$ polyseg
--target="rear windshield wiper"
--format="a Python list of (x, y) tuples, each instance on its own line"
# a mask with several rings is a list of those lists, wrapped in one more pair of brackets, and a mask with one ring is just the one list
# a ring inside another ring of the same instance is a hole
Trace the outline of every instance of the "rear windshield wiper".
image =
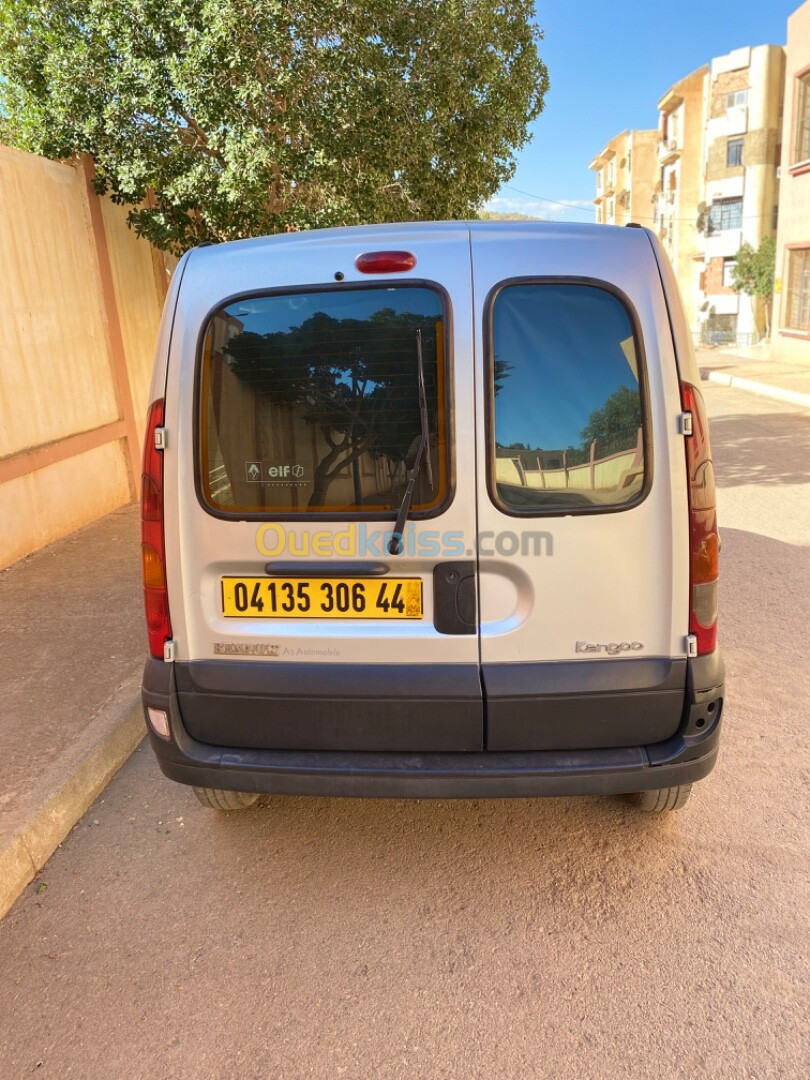
[(416, 341), (419, 403), (421, 434), (413, 465), (409, 473), (406, 487), (389, 544), (389, 553), (393, 555), (401, 554), (403, 549), (403, 531), (412, 501), (414, 489), (424, 454), (428, 479), (431, 489), (433, 485), (432, 463), (430, 453), (427, 401), (426, 396), (421, 330), (416, 330)]

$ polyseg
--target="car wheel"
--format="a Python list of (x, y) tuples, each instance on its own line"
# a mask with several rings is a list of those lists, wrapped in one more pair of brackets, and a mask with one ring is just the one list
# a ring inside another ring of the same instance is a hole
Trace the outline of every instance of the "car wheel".
[(259, 797), (258, 793), (234, 791), (194, 787), (194, 792), (199, 802), (205, 807), (225, 811), (243, 810), (253, 806), (257, 801)]
[(677, 786), (640, 792), (633, 797), (638, 807), (644, 811), (658, 813), (666, 812), (681, 809), (688, 801), (692, 787), (691, 783)]

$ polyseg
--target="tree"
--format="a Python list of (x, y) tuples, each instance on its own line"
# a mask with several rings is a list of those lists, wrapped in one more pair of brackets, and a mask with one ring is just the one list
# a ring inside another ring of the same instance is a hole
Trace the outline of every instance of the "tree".
[(634, 446), (638, 429), (641, 425), (640, 401), (638, 391), (621, 385), (605, 402), (603, 407), (592, 412), (581, 434), (583, 449), (587, 449), (594, 440), (602, 443), (602, 457), (607, 447), (611, 453)]
[(732, 288), (737, 292), (749, 295), (753, 306), (755, 297), (759, 297), (763, 302), (766, 338), (770, 333), (770, 309), (773, 293), (775, 266), (776, 238), (771, 235), (764, 238), (756, 250), (748, 243), (743, 243), (738, 251), (732, 277)]
[(315, 470), (310, 507), (324, 505), (331, 482), (343, 470), (367, 453), (394, 462), (406, 461), (411, 447), (420, 434), (420, 421), (416, 355), (417, 329), (422, 333), (431, 431), (436, 431), (436, 344), (437, 326), (435, 318), (383, 308), (364, 320), (352, 318), (337, 319), (321, 311), (288, 330), (259, 334), (245, 330), (229, 340), (224, 350), (232, 372), (273, 405), (300, 409), (305, 420), (319, 428), (327, 447)]
[(0, 0), (0, 141), (59, 160), (84, 152), (96, 160), (98, 189), (130, 207), (129, 224), (154, 244), (177, 253), (198, 243), (318, 226), (471, 216), (514, 172), (516, 151), (528, 140), (528, 124), (541, 112), (549, 76), (536, 48), (542, 35), (532, 22), (532, 0), (231, 0), (51, 0), (46, 4)]

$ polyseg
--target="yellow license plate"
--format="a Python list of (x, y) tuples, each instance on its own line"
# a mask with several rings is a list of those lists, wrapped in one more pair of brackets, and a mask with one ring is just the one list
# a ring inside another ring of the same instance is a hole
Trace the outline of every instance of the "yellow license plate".
[(422, 619), (422, 579), (394, 578), (312, 578), (222, 577), (222, 612), (226, 617), (273, 618), (400, 619)]

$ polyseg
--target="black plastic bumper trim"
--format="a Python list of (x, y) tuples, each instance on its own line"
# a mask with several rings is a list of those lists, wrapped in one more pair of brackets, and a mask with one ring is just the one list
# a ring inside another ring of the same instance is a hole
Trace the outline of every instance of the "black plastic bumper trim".
[(181, 717), (190, 736), (201, 743), (247, 749), (353, 751), (432, 752), (483, 750), (484, 715), (479, 670), (477, 664), (358, 664), (222, 661), (196, 661), (174, 664)]
[(677, 731), (683, 715), (686, 674), (686, 659), (618, 658), (564, 662), (483, 664), (482, 671), (487, 717), (487, 749), (493, 751), (537, 751), (626, 747), (664, 741)]
[[(295, 795), (412, 798), (511, 798), (566, 795), (605, 795), (667, 787), (699, 781), (713, 769), (717, 757), (724, 693), (722, 658), (717, 653), (687, 662), (683, 715), (677, 733), (660, 742), (628, 747), (526, 751), (432, 752), (428, 753), (308, 750), (268, 750), (208, 745), (191, 737), (180, 714), (177, 680), (188, 686), (186, 666), (150, 659), (144, 672), (143, 703), (168, 712), (173, 738), (168, 743), (150, 731), (152, 745), (162, 771), (173, 780), (201, 787)], [(663, 683), (682, 677), (675, 669), (663, 677)]]
[[(175, 683), (175, 665), (150, 660), (144, 678), (143, 703), (167, 710), (174, 739), (168, 743), (151, 733), (151, 742), (162, 771), (172, 779), (189, 785), (280, 794), (359, 797), (466, 798), (603, 795), (648, 790), (699, 781), (711, 771), (717, 758), (721, 720), (723, 686), (701, 691), (694, 703), (688, 700), (680, 733), (659, 744), (623, 748), (535, 752), (405, 753), (256, 750), (206, 745), (190, 737), (181, 719)], [(707, 717), (699, 731), (694, 728), (695, 709)], [(706, 712), (709, 704), (715, 704), (711, 714)]]

